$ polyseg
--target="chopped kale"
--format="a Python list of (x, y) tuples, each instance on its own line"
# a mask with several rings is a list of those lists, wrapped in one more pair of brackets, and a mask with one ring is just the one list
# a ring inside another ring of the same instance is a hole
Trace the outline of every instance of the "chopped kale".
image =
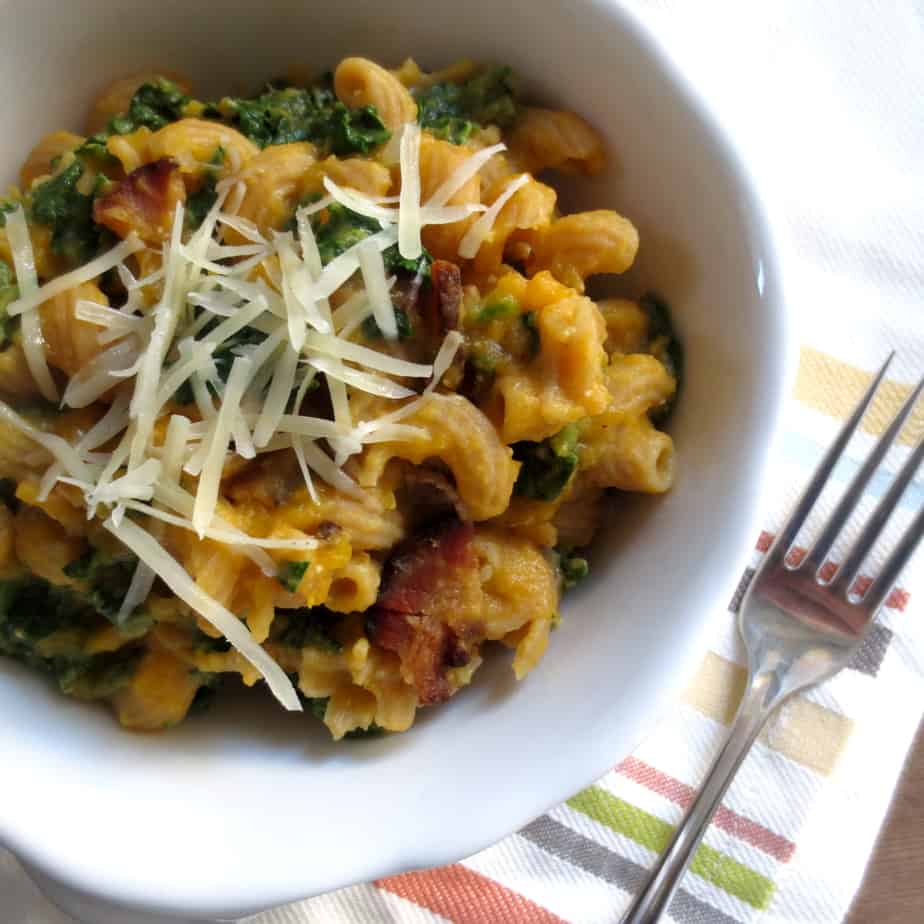
[(296, 593), (303, 578), (307, 570), (310, 565), (310, 561), (289, 561), (284, 563), (279, 572), (277, 579), (284, 588), (291, 593)]
[(342, 644), (331, 634), (340, 617), (321, 607), (316, 607), (287, 611), (288, 622), (278, 640), (280, 644), (294, 648), (315, 647), (330, 653), (339, 653), (342, 649)]
[(314, 717), (323, 722), (329, 700), (327, 697), (314, 697), (312, 698), (305, 698), (310, 711)]
[(503, 296), (479, 309), (474, 316), (475, 323), (480, 324), (486, 324), (492, 321), (510, 318), (519, 312), (519, 302), (512, 296)]
[[(399, 340), (405, 340), (410, 339), (414, 336), (413, 324), (406, 311), (399, 307), (395, 311), (396, 322)], [(362, 331), (367, 340), (374, 340), (381, 339), (382, 333), (374, 316), (370, 315), (362, 322)]]
[(198, 190), (187, 197), (185, 215), (185, 223), (188, 230), (197, 230), (207, 214), (217, 199), (216, 180), (214, 176), (208, 176)]
[(101, 132), (87, 138), (80, 146), (74, 149), (74, 153), (76, 157), (89, 159), (94, 158), (102, 160), (114, 160), (108, 149), (107, 144), (108, 134), (105, 132)]
[(505, 67), (488, 70), (461, 84), (447, 82), (434, 84), (416, 93), (419, 123), (432, 134), (456, 144), (463, 144), (477, 126), (494, 124), (504, 128), (516, 118), (517, 108), (511, 70)]
[(74, 267), (87, 262), (95, 255), (100, 245), (102, 229), (94, 222), (92, 213), (93, 197), (80, 192), (77, 187), (85, 168), (79, 160), (75, 160), (58, 174), (33, 188), (31, 199), (31, 216), (34, 221), (52, 228), (52, 249), (55, 254), (62, 256)]
[(562, 492), (576, 470), (578, 463), (577, 445), (578, 431), (575, 424), (570, 424), (555, 435), (539, 443), (525, 441), (513, 444), (514, 458), (523, 463), (514, 488), (514, 494), (534, 499), (548, 501), (556, 499)]
[(563, 589), (570, 589), (589, 575), (589, 564), (585, 558), (577, 554), (575, 550), (570, 548), (562, 548), (556, 551), (557, 563)]
[(151, 620), (140, 606), (120, 622), (118, 615), (138, 563), (137, 558), (129, 553), (114, 557), (96, 549), (91, 549), (88, 553), (65, 566), (64, 574), (80, 583), (74, 593), (84, 599), (88, 605), (115, 625), (124, 633), (131, 635), (141, 635), (151, 626)]
[[(266, 334), (253, 327), (248, 326), (224, 342), (215, 350), (213, 357), (218, 376), (223, 383), (227, 381), (234, 359), (248, 348), (259, 346), (266, 338)], [(213, 325), (209, 325), (204, 331), (205, 333), (222, 320), (217, 318)]]
[(345, 739), (355, 740), (382, 737), (387, 734), (387, 730), (378, 725), (374, 721), (366, 728), (358, 728), (348, 731), (344, 736)]
[(486, 399), (495, 380), (498, 365), (507, 355), (499, 343), (489, 339), (477, 339), (466, 344), (464, 374), (459, 391), (477, 405)]
[(376, 220), (359, 214), (337, 203), (333, 203), (326, 208), (311, 216), (310, 220), (316, 239), (322, 263), (326, 265), (342, 253), (354, 246), (367, 237), (381, 230), (381, 226)]
[[(248, 326), (221, 343), (215, 350), (212, 357), (219, 382), (226, 382), (235, 358), (260, 345), (266, 338), (266, 334), (253, 327)], [(174, 393), (172, 400), (182, 405), (193, 404), (195, 399), (191, 383), (188, 379)], [(207, 334), (224, 319), (216, 317), (203, 328), (202, 335)], [(220, 400), (222, 392), (210, 379), (208, 385), (212, 393)], [(196, 309), (196, 316), (203, 309)]]
[(351, 110), (337, 99), (328, 81), (321, 85), (302, 89), (291, 87), (280, 89), (268, 88), (266, 92), (255, 98), (224, 98), (214, 108), (260, 147), (308, 140), (325, 151), (334, 154), (367, 153), (390, 138), (390, 133), (372, 105)]
[(677, 388), (668, 401), (650, 412), (651, 421), (658, 426), (664, 425), (673, 412), (682, 386), (684, 371), (684, 354), (683, 345), (676, 335), (672, 321), (670, 309), (665, 301), (656, 294), (649, 292), (640, 298), (639, 303), (648, 316), (648, 348), (666, 367), (677, 383)]
[(143, 653), (136, 648), (127, 647), (113, 652), (80, 658), (60, 660), (56, 666), (56, 673), (59, 686), (63, 693), (83, 699), (96, 699), (110, 696), (126, 685), (134, 673)]
[[(385, 729), (373, 722), (368, 728), (358, 728), (345, 733), (344, 738), (353, 740), (379, 737), (387, 733)], [(326, 714), (329, 698), (325, 697), (302, 697), (314, 717), (323, 722)]]
[(424, 247), (421, 256), (415, 260), (402, 257), (398, 249), (399, 245), (395, 244), (385, 250), (382, 254), (386, 272), (388, 275), (404, 272), (412, 276), (421, 275), (423, 280), (429, 281), (431, 277), (432, 256)]
[(6, 200), (0, 200), (0, 229), (6, 226), (6, 215), (14, 211), (17, 207), (17, 203)]
[(174, 82), (162, 77), (157, 77), (151, 82), (143, 84), (135, 93), (129, 105), (128, 111), (111, 119), (107, 128), (110, 134), (127, 134), (143, 127), (155, 131), (183, 117), (185, 107), (191, 101)]
[(98, 655), (44, 656), (39, 649), (40, 642), (57, 632), (72, 631), (79, 633), (93, 627), (98, 617), (78, 596), (38, 578), (0, 582), (0, 653), (10, 656), (28, 665), (45, 671), (55, 677), (62, 691), (83, 698), (91, 699), (110, 695), (127, 682), (133, 672), (141, 653), (135, 647), (127, 646), (117, 651)]
[(14, 331), (18, 328), (19, 318), (9, 318), (7, 311), (9, 304), (18, 298), (19, 291), (10, 268), (4, 261), (0, 260), (0, 352), (10, 344)]
[[(338, 203), (333, 203), (322, 211), (312, 215), (310, 219), (321, 259), (324, 265), (368, 237), (382, 229), (377, 220), (359, 214)], [(386, 273), (393, 274), (403, 272), (413, 275), (420, 273), (425, 280), (429, 280), (432, 257), (425, 248), (418, 260), (403, 259), (396, 243), (382, 253)]]
[(534, 311), (529, 311), (520, 316), (521, 323), (528, 333), (529, 343), (528, 358), (533, 358), (539, 353), (541, 346), (541, 338), (536, 316)]

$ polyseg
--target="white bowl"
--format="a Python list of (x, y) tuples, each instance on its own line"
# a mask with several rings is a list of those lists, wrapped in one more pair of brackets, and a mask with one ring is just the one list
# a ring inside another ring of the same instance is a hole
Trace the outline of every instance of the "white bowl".
[(5, 86), (0, 179), (10, 180), (33, 141), (56, 127), (80, 130), (88, 101), (109, 79), (154, 66), (191, 74), (203, 95), (251, 87), (297, 61), (327, 67), (346, 54), (361, 53), (395, 65), (409, 54), (433, 68), (463, 56), (508, 63), (524, 77), (530, 97), (586, 114), (604, 134), (615, 157), (604, 177), (569, 185), (571, 207), (616, 207), (638, 224), (642, 245), (632, 287), (656, 286), (671, 302), (686, 345), (688, 372), (674, 430), (680, 475), (670, 496), (622, 505), (593, 554), (593, 579), (567, 599), (563, 622), (541, 667), (517, 685), (504, 658), (495, 659), (451, 705), (424, 712), (410, 733), (375, 741), (332, 744), (309, 717), (283, 714), (266, 696), (253, 692), (165, 734), (146, 736), (121, 732), (106, 711), (66, 700), (35, 676), (4, 660), (0, 664), (0, 760), (4, 781), (0, 835), (57, 899), (97, 921), (104, 914), (86, 895), (136, 909), (195, 918), (241, 915), (361, 880), (458, 859), (496, 841), (601, 775), (639, 741), (703, 656), (711, 621), (722, 613), (756, 533), (756, 513), (771, 440), (789, 382), (790, 354), (776, 258), (767, 222), (738, 160), (690, 86), (631, 18), (612, 3), (563, 0), (469, 0), (451, 5), (402, 0), (313, 4), (296, 0), (154, 0), (6, 0), (0, 46), (0, 86)]

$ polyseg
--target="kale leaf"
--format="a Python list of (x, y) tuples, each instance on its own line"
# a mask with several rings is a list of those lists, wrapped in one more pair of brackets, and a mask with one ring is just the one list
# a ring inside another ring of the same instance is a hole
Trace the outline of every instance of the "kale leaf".
[(507, 66), (487, 70), (461, 84), (446, 82), (432, 84), (416, 94), (419, 124), (432, 134), (456, 144), (463, 144), (477, 126), (493, 124), (505, 128), (516, 118), (517, 110), (512, 71)]
[(282, 586), (290, 593), (296, 593), (303, 578), (307, 570), (310, 565), (310, 561), (286, 561), (280, 569), (277, 579)]
[(70, 165), (56, 175), (34, 187), (31, 196), (31, 216), (34, 221), (52, 228), (52, 249), (55, 254), (62, 256), (74, 267), (87, 262), (95, 255), (100, 246), (102, 230), (93, 220), (93, 196), (82, 193), (76, 188), (84, 172), (84, 165), (78, 160), (74, 160)]
[(310, 220), (317, 243), (322, 263), (326, 264), (367, 237), (381, 230), (381, 226), (377, 220), (359, 214), (338, 203), (332, 203), (324, 209), (312, 215)]
[(0, 653), (10, 656), (28, 665), (45, 671), (55, 677), (62, 692), (83, 698), (91, 699), (110, 695), (126, 683), (134, 670), (141, 653), (130, 645), (113, 652), (89, 656), (46, 656), (39, 652), (39, 644), (55, 632), (69, 630), (84, 630), (93, 626), (96, 616), (78, 596), (38, 578), (0, 582)]
[(7, 311), (9, 304), (18, 298), (19, 291), (10, 268), (4, 261), (0, 260), (0, 351), (6, 348), (11, 341), (14, 331), (18, 328), (19, 318), (9, 318)]
[(315, 647), (330, 653), (338, 653), (342, 651), (342, 645), (331, 633), (339, 617), (322, 607), (316, 607), (286, 611), (288, 622), (278, 640), (280, 644), (294, 648)]
[(506, 294), (479, 309), (474, 316), (474, 323), (479, 324), (486, 324), (492, 321), (507, 319), (518, 313), (519, 309), (519, 304), (516, 298)]
[(214, 176), (208, 176), (197, 191), (189, 195), (186, 200), (185, 219), (186, 228), (191, 231), (197, 230), (217, 199), (216, 180)]
[(79, 582), (73, 593), (84, 600), (91, 608), (117, 626), (124, 634), (141, 635), (151, 626), (151, 620), (140, 606), (120, 622), (118, 615), (138, 563), (137, 557), (127, 553), (115, 557), (97, 549), (91, 549), (84, 556), (69, 563), (64, 569), (65, 575)]
[(570, 424), (557, 434), (541, 442), (524, 441), (513, 444), (513, 456), (523, 463), (513, 490), (516, 495), (544, 501), (554, 500), (561, 494), (577, 468), (578, 462), (577, 446), (578, 432), (576, 424)]
[[(413, 323), (405, 310), (399, 307), (395, 307), (395, 316), (399, 341), (411, 339), (414, 335)], [(367, 340), (377, 340), (382, 338), (382, 333), (374, 316), (370, 315), (362, 322), (362, 330), (363, 334)]]
[(325, 152), (341, 155), (353, 153), (367, 153), (390, 138), (391, 134), (379, 117), (373, 105), (350, 110), (337, 99), (328, 79), (324, 84), (303, 89), (292, 87), (277, 89), (272, 87), (256, 98), (224, 98), (214, 108), (233, 123), (241, 133), (261, 147), (309, 140)]
[[(322, 263), (325, 265), (364, 239), (381, 230), (381, 226), (377, 220), (359, 214), (338, 203), (333, 203), (310, 217)], [(415, 260), (403, 259), (396, 244), (386, 249), (382, 255), (387, 275), (402, 272), (412, 275), (420, 274), (425, 281), (429, 281), (432, 262), (432, 256), (425, 248), (420, 257)]]
[(532, 359), (539, 353), (541, 346), (541, 337), (535, 312), (529, 310), (520, 316), (520, 320), (528, 335), (528, 358)]
[[(347, 732), (343, 738), (354, 740), (381, 737), (387, 733), (386, 729), (372, 722), (368, 728), (357, 728)], [(329, 697), (302, 697), (312, 715), (320, 721), (324, 721), (329, 701)]]
[(648, 316), (648, 348), (665, 366), (670, 374), (675, 378), (677, 385), (675, 392), (666, 402), (651, 411), (649, 416), (655, 425), (663, 426), (674, 411), (683, 383), (685, 359), (683, 345), (677, 336), (673, 325), (670, 308), (662, 298), (653, 292), (648, 292), (640, 298), (639, 303)]
[(17, 203), (6, 200), (0, 200), (0, 229), (6, 226), (6, 215), (14, 211), (17, 207)]
[(111, 119), (107, 127), (110, 134), (127, 134), (145, 126), (155, 131), (183, 117), (185, 107), (190, 103), (190, 99), (174, 82), (162, 77), (157, 77), (153, 81), (143, 84), (135, 93), (129, 105), (128, 111)]
[(556, 550), (557, 564), (563, 589), (570, 589), (589, 575), (589, 565), (586, 559), (578, 554), (574, 549), (564, 547)]

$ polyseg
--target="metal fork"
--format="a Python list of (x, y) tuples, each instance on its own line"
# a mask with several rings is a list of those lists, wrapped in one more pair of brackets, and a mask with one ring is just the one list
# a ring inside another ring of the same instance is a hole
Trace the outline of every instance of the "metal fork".
[(753, 578), (740, 607), (739, 628), (748, 654), (748, 683), (726, 743), (712, 765), (700, 789), (646, 883), (622, 919), (622, 924), (654, 924), (666, 910), (676, 889), (730, 783), (768, 718), (786, 698), (834, 675), (849, 662), (895, 582), (924, 535), (924, 507), (919, 511), (866, 591), (855, 584), (860, 569), (924, 457), (924, 438), (914, 449), (832, 577), (821, 570), (834, 543), (856, 508), (865, 488), (909, 417), (924, 387), (924, 379), (909, 396), (850, 483), (812, 547), (800, 561), (789, 551), (874, 397), (895, 354), (890, 355), (814, 473), (788, 522), (780, 531)]

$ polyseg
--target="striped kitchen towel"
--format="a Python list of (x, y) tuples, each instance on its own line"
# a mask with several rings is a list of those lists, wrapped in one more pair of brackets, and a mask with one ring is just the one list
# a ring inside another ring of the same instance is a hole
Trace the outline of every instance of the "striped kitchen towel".
[[(720, 629), (689, 688), (631, 757), (616, 756), (608, 775), (500, 843), (456, 864), (360, 885), (255, 916), (247, 924), (358, 924), (366, 922), (484, 924), (616, 923), (667, 839), (724, 738), (746, 677), (733, 618), (745, 586), (822, 451), (890, 348), (899, 351), (888, 382), (836, 476), (841, 488), (924, 366), (924, 95), (912, 89), (924, 86), (924, 15), (916, 0), (775, 0), (770, 4), (730, 0), (627, 0), (718, 113), (780, 216), (788, 299), (798, 312), (803, 346), (766, 522)], [(678, 924), (833, 924), (842, 921), (858, 888), (924, 706), (924, 589), (914, 592), (924, 573), (924, 552), (906, 572), (850, 667), (824, 686), (792, 700), (772, 722), (744, 764), (675, 899), (669, 916)], [(67, 918), (50, 907), (5, 854), (0, 852), (0, 886), (5, 921), (61, 924)], [(885, 538), (886, 548), (924, 501), (924, 482), (913, 483)], [(894, 472), (924, 427), (921, 407), (885, 466)], [(878, 475), (863, 503), (866, 512), (887, 487), (888, 475)], [(868, 565), (875, 571), (882, 548)]]
[[(808, 473), (842, 417), (873, 376), (868, 372), (806, 345), (801, 360), (779, 468), (774, 517), (757, 539), (753, 556), (728, 607), (728, 617), (684, 695), (635, 753), (619, 762), (605, 777), (495, 846), (450, 867), (414, 872), (343, 890), (250, 919), (249, 924), (376, 921), (528, 924), (535, 922), (616, 922), (666, 842), (722, 741), (744, 689), (746, 673), (734, 617), (748, 583)], [(791, 700), (764, 732), (733, 784), (671, 907), (670, 918), (678, 924), (734, 924), (738, 922), (835, 922), (842, 919), (856, 889), (924, 704), (924, 630), (911, 619), (913, 570), (892, 592), (878, 620), (847, 669), (823, 687)], [(890, 379), (836, 476), (842, 487), (910, 388)], [(924, 500), (924, 485), (914, 483), (889, 526), (884, 549)], [(924, 428), (923, 404), (887, 463), (894, 471)], [(885, 472), (874, 480), (864, 504), (872, 504), (890, 481)], [(850, 818), (850, 840), (839, 838), (832, 819)], [(833, 492), (826, 492), (821, 511), (831, 510)], [(868, 564), (875, 571), (884, 553), (880, 550)]]

